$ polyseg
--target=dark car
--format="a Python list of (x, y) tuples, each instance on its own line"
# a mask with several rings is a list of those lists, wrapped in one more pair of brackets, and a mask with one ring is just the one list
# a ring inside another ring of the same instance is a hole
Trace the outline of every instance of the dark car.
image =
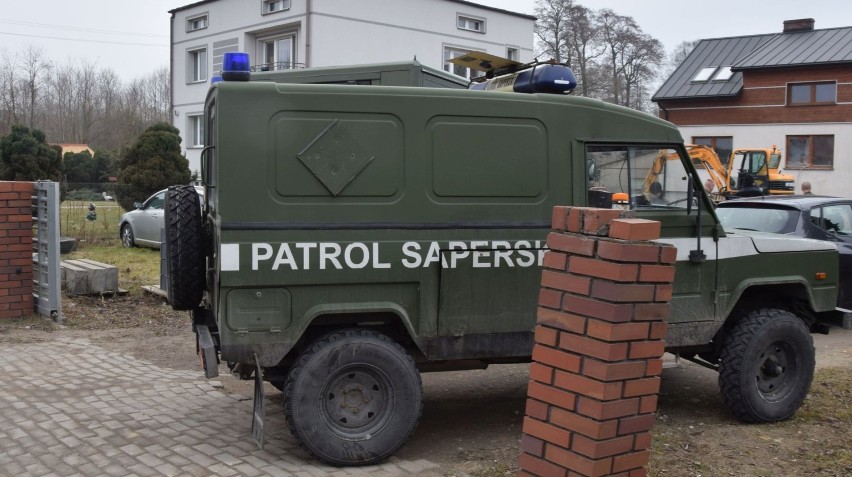
[(809, 195), (797, 195), (795, 196), (771, 196), (735, 199), (718, 204), (716, 212), (726, 231), (735, 233), (737, 229), (758, 231), (792, 235), (836, 243), (840, 257), (840, 273), (841, 285), (838, 296), (838, 307), (852, 310), (852, 199)]

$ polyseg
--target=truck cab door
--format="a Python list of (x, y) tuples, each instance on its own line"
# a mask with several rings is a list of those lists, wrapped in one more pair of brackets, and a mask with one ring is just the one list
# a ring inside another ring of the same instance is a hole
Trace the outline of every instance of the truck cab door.
[[(671, 244), (678, 249), (671, 311), (669, 323), (675, 326), (712, 328), (716, 319), (717, 245), (713, 235), (718, 224), (709, 199), (706, 195), (686, 151), (680, 145), (587, 145), (587, 158), (595, 163), (594, 174), (590, 179), (589, 188), (597, 191), (605, 190), (611, 193), (623, 193), (629, 195), (630, 209), (635, 211), (637, 218), (660, 221), (661, 225), (661, 242)], [(693, 183), (694, 198), (689, 198), (689, 180)], [(701, 227), (698, 226), (698, 213), (701, 213)], [(678, 333), (669, 337), (677, 339)], [(701, 208), (696, 207), (701, 200)]]
[(747, 177), (751, 177), (754, 185), (760, 188), (764, 194), (769, 194), (769, 178), (766, 153), (763, 151), (756, 150), (752, 151), (735, 151), (733, 159), (734, 162), (733, 169), (737, 174), (735, 181), (736, 189), (741, 190), (748, 186), (748, 181)]

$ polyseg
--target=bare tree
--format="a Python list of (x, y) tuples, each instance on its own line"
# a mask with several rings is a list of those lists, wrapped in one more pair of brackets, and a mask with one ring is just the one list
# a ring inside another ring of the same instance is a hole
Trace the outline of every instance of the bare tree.
[(583, 96), (590, 96), (594, 89), (594, 79), (589, 73), (594, 70), (593, 65), (594, 61), (606, 52), (606, 48), (602, 41), (601, 30), (597, 22), (593, 11), (579, 4), (574, 4), (568, 10), (568, 26), (567, 41), (570, 53), (577, 70), (580, 91)]
[(0, 136), (8, 134), (14, 124), (23, 124), (44, 131), (50, 143), (86, 143), (97, 150), (119, 151), (135, 141), (149, 125), (169, 120), (169, 72), (167, 68), (161, 68), (144, 77), (124, 83), (113, 70), (102, 68), (91, 62), (78, 61), (61, 64), (48, 62), (41, 50), (31, 47), (22, 53), (0, 52)]
[(569, 11), (574, 5), (573, 0), (536, 0), (536, 12), (537, 20), (535, 26), (535, 35), (539, 42), (540, 54), (551, 58), (560, 63), (571, 65), (570, 49), (568, 44), (569, 16)]
[(97, 73), (95, 65), (84, 61), (76, 70), (75, 89), (75, 99), (76, 121), (77, 127), (75, 133), (75, 142), (84, 143), (90, 142), (93, 128), (99, 118), (100, 109), (97, 99)]
[(19, 58), (21, 67), (24, 73), (23, 84), (23, 93), (27, 99), (27, 113), (28, 119), (27, 123), (31, 129), (36, 127), (37, 106), (42, 87), (46, 79), (45, 77), (50, 65), (44, 58), (44, 54), (42, 49), (29, 46), (25, 51), (23, 56)]
[(611, 101), (616, 104), (623, 104), (622, 93), (624, 89), (623, 60), (626, 50), (630, 48), (631, 42), (636, 41), (636, 33), (639, 29), (633, 18), (619, 15), (608, 9), (600, 10), (599, 17), (603, 39), (607, 46), (609, 55), (609, 64), (612, 84), (611, 95)]
[(537, 12), (536, 34), (539, 50), (572, 67), (578, 79), (577, 94), (598, 98), (618, 104), (642, 110), (648, 110), (647, 97), (664, 57), (662, 45), (658, 40), (644, 33), (632, 17), (620, 15), (610, 9), (590, 10), (574, 0), (537, 0)]
[(99, 71), (97, 80), (98, 100), (101, 110), (101, 121), (92, 140), (93, 144), (99, 144), (104, 149), (115, 151), (120, 150), (124, 145), (116, 132), (118, 124), (120, 106), (122, 102), (123, 86), (116, 72), (107, 68)]
[(49, 138), (63, 138), (62, 142), (70, 142), (74, 126), (74, 96), (74, 66), (70, 65), (57, 66), (52, 69), (49, 75), (47, 93), (44, 98), (44, 109), (50, 112), (43, 122), (42, 129)]
[(666, 77), (670, 76), (687, 57), (698, 44), (701, 40), (694, 40), (690, 41), (684, 41), (678, 44), (667, 56), (665, 68), (663, 72), (663, 76)]
[(623, 105), (640, 110), (645, 110), (642, 98), (648, 94), (644, 89), (644, 85), (652, 83), (657, 73), (656, 65), (661, 64), (664, 56), (664, 49), (660, 41), (638, 30), (632, 36), (631, 40), (621, 51), (619, 59), (619, 65), (624, 80)]

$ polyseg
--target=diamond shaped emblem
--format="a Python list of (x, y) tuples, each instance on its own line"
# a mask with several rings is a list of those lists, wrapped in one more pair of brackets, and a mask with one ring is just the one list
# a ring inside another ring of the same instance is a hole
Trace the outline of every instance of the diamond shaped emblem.
[(332, 195), (337, 196), (361, 173), (375, 157), (365, 150), (346, 127), (336, 119), (327, 127), (296, 156), (328, 190)]

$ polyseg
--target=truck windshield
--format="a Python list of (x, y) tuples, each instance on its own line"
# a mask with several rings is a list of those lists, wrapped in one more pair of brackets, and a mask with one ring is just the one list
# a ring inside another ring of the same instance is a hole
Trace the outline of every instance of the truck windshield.
[(589, 205), (600, 207), (608, 207), (608, 201), (614, 206), (628, 207), (632, 209), (651, 208), (687, 208), (687, 189), (689, 177), (684, 158), (672, 147), (662, 146), (588, 145), (587, 150), (587, 161), (589, 165)]

